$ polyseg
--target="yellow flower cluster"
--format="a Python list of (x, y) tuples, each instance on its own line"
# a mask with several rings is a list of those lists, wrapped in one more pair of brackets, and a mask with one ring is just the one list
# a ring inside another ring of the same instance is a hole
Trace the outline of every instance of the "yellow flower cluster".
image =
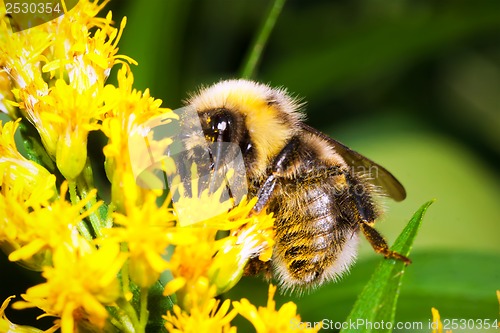
[[(443, 333), (443, 326), (441, 321), (439, 312), (436, 308), (432, 308), (431, 310), (432, 314), (432, 319), (433, 327), (432, 333)], [(448, 330), (444, 333), (453, 333), (449, 330)]]
[[(18, 309), (37, 307), (55, 318), (53, 327), (45, 332), (105, 331), (144, 332), (147, 325), (157, 325), (148, 314), (161, 310), (160, 324), (172, 332), (236, 332), (230, 321), (237, 315), (247, 318), (259, 332), (290, 331), (290, 321), (300, 320), (293, 303), (287, 303), (277, 310), (273, 300), (275, 287), (270, 288), (268, 306), (257, 308), (244, 299), (237, 302), (219, 301), (216, 297), (232, 288), (239, 281), (249, 260), (270, 261), (274, 242), (273, 217), (265, 212), (251, 214), (255, 200), (244, 199), (234, 208), (233, 200), (221, 200), (221, 191), (198, 193), (196, 176), (192, 181), (193, 192), (183, 196), (183, 187), (175, 210), (171, 208), (171, 192), (165, 200), (163, 191), (139, 187), (132, 168), (130, 136), (141, 130), (141, 124), (160, 115), (165, 119), (178, 119), (175, 113), (160, 106), (162, 102), (151, 97), (148, 90), (141, 92), (133, 88), (132, 59), (119, 55), (117, 45), (125, 25), (125, 18), (116, 29), (110, 12), (104, 17), (96, 17), (108, 1), (81, 0), (75, 7), (57, 19), (27, 30), (13, 32), (2, 1), (0, 1), (0, 110), (13, 120), (0, 124), (0, 246), (11, 261), (19, 263), (30, 269), (40, 271), (45, 281), (28, 289), (12, 307)], [(102, 148), (111, 196), (107, 201), (96, 189), (91, 161), (93, 157), (86, 154), (89, 131), (96, 131), (107, 143)], [(5, 311), (11, 300), (7, 298), (0, 309), (0, 331), (41, 332), (36, 328), (14, 324), (7, 319)], [(193, 219), (201, 223), (179, 226), (178, 209), (188, 210)], [(112, 67), (120, 64), (116, 86), (106, 83)], [(147, 303), (159, 285), (161, 290), (157, 295), (170, 302)], [(203, 220), (210, 209), (225, 213)], [(170, 144), (170, 139), (156, 142), (160, 151)], [(23, 135), (24, 147), (18, 147), (16, 137)]]

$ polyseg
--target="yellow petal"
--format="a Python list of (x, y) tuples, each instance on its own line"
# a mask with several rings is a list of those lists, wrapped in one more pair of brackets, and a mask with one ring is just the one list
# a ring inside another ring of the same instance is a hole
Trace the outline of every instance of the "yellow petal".
[(168, 282), (166, 286), (165, 287), (163, 294), (165, 296), (171, 295), (175, 293), (183, 287), (186, 283), (186, 282), (185, 278), (181, 277), (178, 277)]

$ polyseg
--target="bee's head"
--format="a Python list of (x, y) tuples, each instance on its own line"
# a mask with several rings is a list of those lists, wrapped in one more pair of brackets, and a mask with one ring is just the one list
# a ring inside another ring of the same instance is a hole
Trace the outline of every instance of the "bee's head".
[(210, 142), (227, 142), (240, 143), (242, 140), (241, 135), (245, 128), (244, 120), (241, 115), (225, 108), (216, 108), (218, 109), (213, 109), (198, 111), (198, 113), (205, 139)]
[(263, 175), (267, 166), (288, 141), (298, 130), (297, 124), (302, 118), (302, 114), (297, 111), (299, 104), (282, 89), (274, 89), (266, 85), (244, 80), (228, 80), (200, 90), (200, 92), (192, 96), (187, 103), (197, 110), (205, 137), (210, 142), (232, 142), (239, 146), (243, 155), (248, 171), (256, 175)]

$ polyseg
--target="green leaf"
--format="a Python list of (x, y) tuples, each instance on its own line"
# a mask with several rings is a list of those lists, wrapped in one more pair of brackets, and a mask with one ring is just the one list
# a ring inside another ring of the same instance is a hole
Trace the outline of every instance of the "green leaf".
[[(358, 298), (350, 314), (346, 320), (347, 323), (363, 321), (367, 323), (377, 324), (382, 323), (394, 322), (397, 301), (399, 294), (401, 283), (405, 270), (405, 266), (403, 262), (392, 259), (388, 259), (383, 261), (377, 268), (371, 278)], [(394, 245), (391, 249), (405, 256), (409, 255), (413, 241), (421, 224), (424, 215), (427, 209), (433, 201), (429, 201), (423, 205), (414, 215), (396, 241)], [(347, 328), (341, 331), (342, 333), (353, 332), (372, 332), (374, 328), (369, 325), (360, 325), (363, 327)], [(378, 332), (391, 332), (392, 330), (386, 324), (383, 328), (379, 327), (375, 330)]]
[(169, 296), (163, 296), (163, 291), (165, 286), (162, 281), (157, 281), (157, 283), (152, 286), (149, 291), (148, 301), (149, 307), (149, 318), (146, 332), (166, 332), (166, 330), (162, 316), (172, 309), (174, 304), (174, 300)]
[[(163, 292), (165, 285), (161, 279), (149, 288), (147, 297), (148, 311), (149, 314), (146, 329), (147, 332), (166, 332), (166, 328), (164, 326), (164, 320), (162, 316), (172, 309), (175, 303), (171, 296), (163, 296)], [(141, 290), (135, 283), (131, 282), (130, 285), (130, 289), (133, 293), (133, 297), (130, 303), (132, 306), (136, 314), (140, 314), (141, 304)]]
[(254, 76), (258, 64), (262, 56), (262, 53), (270, 35), (273, 29), (277, 19), (284, 5), (285, 0), (274, 0), (270, 7), (269, 11), (265, 19), (261, 28), (258, 32), (247, 55), (242, 68), (240, 77), (250, 79)]
[(52, 173), (56, 173), (56, 167), (54, 161), (50, 157), (46, 151), (43, 145), (40, 137), (37, 131), (33, 125), (25, 118), (23, 118), (19, 126), (21, 136), (22, 140), (22, 145), (18, 144), (17, 133), (16, 134), (16, 144), (19, 151), (26, 157), (30, 160), (35, 162), (39, 164), (47, 169)]

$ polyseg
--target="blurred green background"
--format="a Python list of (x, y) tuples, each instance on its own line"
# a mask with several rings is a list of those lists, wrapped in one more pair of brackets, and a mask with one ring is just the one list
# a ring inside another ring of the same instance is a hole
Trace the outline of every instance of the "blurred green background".
[[(276, 86), (283, 86), (307, 102), (308, 123), (386, 167), (405, 185), (409, 197), (402, 203), (386, 202), (387, 212), (377, 226), (391, 244), (421, 203), (433, 198), (438, 199), (430, 208), (414, 245), (411, 257), (413, 261), (404, 278), (396, 320), (424, 322), (424, 330), (410, 330), (414, 332), (431, 332), (426, 325), (431, 317), (431, 307), (438, 307), (442, 318), (498, 318), (499, 307), (495, 292), (500, 286), (500, 177), (498, 167), (500, 152), (500, 1), (384, 1), (380, 0), (326, 1), (288, 0), (264, 51), (255, 79)], [(116, 22), (126, 15), (128, 22), (120, 44), (120, 52), (137, 60), (139, 65), (133, 68), (136, 89), (150, 89), (153, 96), (164, 101), (163, 106), (177, 109), (188, 94), (203, 84), (210, 84), (222, 79), (238, 77), (247, 51), (268, 10), (269, 1), (114, 0), (105, 8), (112, 10)], [(294, 300), (304, 321), (318, 321), (324, 318), (339, 322), (346, 318), (358, 294), (381, 258), (373, 252), (367, 242), (362, 240), (359, 261), (341, 281), (301, 297), (279, 296), (279, 303)], [(228, 295), (235, 298), (247, 297), (263, 305), (267, 296), (267, 285), (257, 278), (246, 278)], [(481, 331), (474, 329), (453, 332)], [(246, 326), (241, 331), (252, 331)]]

